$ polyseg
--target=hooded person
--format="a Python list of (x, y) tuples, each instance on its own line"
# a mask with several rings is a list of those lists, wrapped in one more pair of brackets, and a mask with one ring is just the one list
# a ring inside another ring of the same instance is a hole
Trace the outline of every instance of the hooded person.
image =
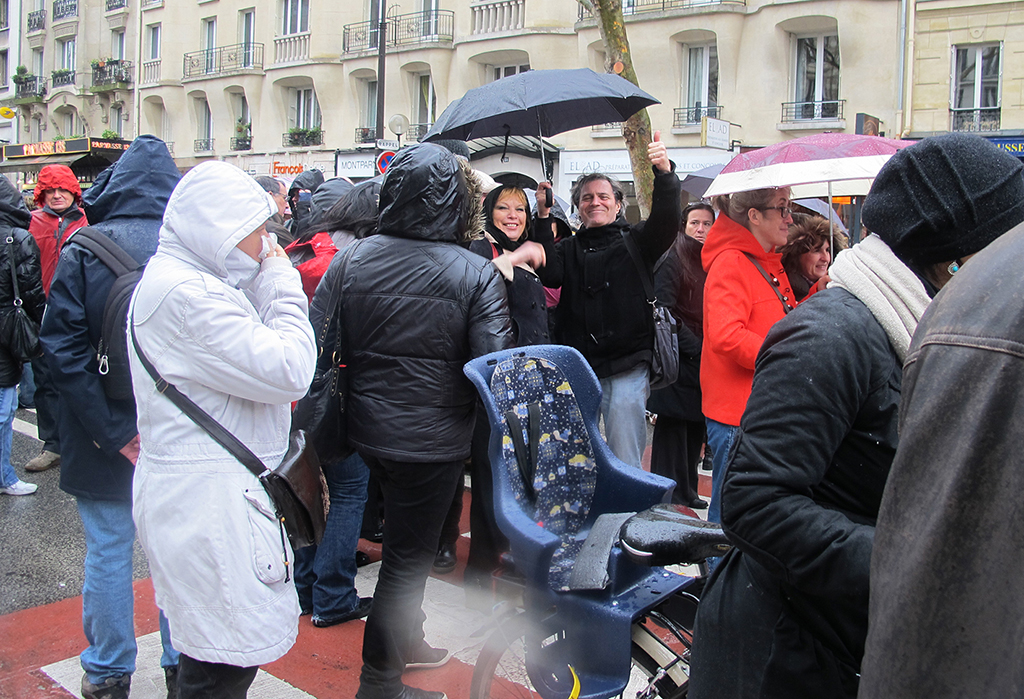
[[(206, 162), (191, 170), (177, 185), (165, 211), (158, 247), (135, 291), (129, 315), (140, 348), (158, 373), (214, 418), (270, 468), (279, 464), (287, 449), (290, 429), (290, 403), (304, 396), (313, 376), (316, 346), (299, 277), (281, 247), (271, 244), (263, 225), (277, 209), (271, 197), (246, 173), (224, 162)], [(289, 566), (293, 556), (270, 499), (257, 477), (162, 394), (129, 342), (131, 369), (142, 445), (134, 480), (134, 516), (149, 563), (158, 604), (167, 614), (176, 648), (181, 652), (178, 679), (179, 697), (243, 697), (259, 666), (282, 657), (296, 640), (299, 606)]]
[(339, 203), (353, 188), (352, 183), (345, 177), (338, 177), (325, 181), (312, 195), (308, 218), (298, 238), (292, 242), (284, 246), (290, 260), (302, 277), (304, 290), (311, 302), (316, 288), (331, 260), (338, 250), (328, 229), (324, 226), (329, 210)]
[[(722, 527), (734, 545), (712, 577), (698, 607), (692, 649), (690, 695), (693, 699), (763, 697), (857, 697), (868, 625), (869, 575), (879, 568), (871, 559), (882, 495), (899, 440), (906, 435), (896, 429), (904, 366), (915, 330), (935, 294), (948, 282), (957, 266), (1024, 218), (1024, 183), (1020, 161), (976, 136), (957, 134), (926, 139), (897, 153), (881, 168), (863, 208), (865, 225), (875, 233), (835, 258), (828, 288), (810, 296), (771, 328), (757, 356), (752, 388), (724, 474), (721, 502)], [(917, 621), (936, 615), (934, 596), (918, 599), (922, 616), (906, 627), (909, 637), (917, 634)], [(893, 567), (906, 560), (904, 537), (897, 537), (887, 563)], [(909, 696), (883, 681), (876, 696)], [(916, 666), (893, 659), (891, 670), (895, 675)], [(959, 400), (934, 402), (945, 410), (961, 410)], [(933, 619), (936, 630), (961, 627), (941, 622), (941, 613)], [(930, 488), (929, 481), (911, 480), (907, 489)], [(934, 667), (922, 665), (917, 679), (922, 682)], [(925, 498), (923, 507), (930, 512), (934, 501)]]
[[(29, 229), (39, 247), (43, 290), (48, 296), (51, 283), (64, 243), (73, 232), (87, 224), (87, 217), (80, 207), (82, 193), (76, 176), (66, 165), (50, 165), (41, 169), (34, 193), (35, 207)], [(26, 464), (26, 470), (32, 472), (44, 471), (61, 463), (61, 448), (59, 430), (58, 401), (49, 366), (43, 358), (31, 361), (35, 386), (34, 401), (36, 406), (38, 437), (43, 443), (40, 453)]]
[(308, 229), (310, 222), (310, 212), (312, 205), (312, 196), (324, 182), (323, 172), (315, 169), (311, 169), (302, 172), (294, 178), (288, 190), (288, 203), (291, 210), (291, 217), (288, 223), (292, 240), (299, 240)]
[[(132, 517), (132, 478), (139, 441), (134, 399), (114, 400), (104, 392), (96, 356), (103, 327), (105, 302), (117, 275), (91, 251), (76, 242), (79, 231), (69, 237), (53, 278), (47, 310), (41, 330), (41, 340), (59, 397), (59, 423), (63, 453), (59, 487), (74, 498), (87, 536), (82, 610), (85, 635), (89, 645), (81, 654), (83, 697), (126, 697), (137, 654), (133, 617), (132, 560), (135, 527)], [(139, 136), (115, 164), (102, 171), (86, 194), (84, 204), (94, 231), (108, 237), (142, 266), (157, 249), (158, 233), (166, 204), (180, 176), (164, 142), (152, 136)], [(171, 644), (165, 619), (161, 616), (162, 664), (169, 690), (174, 687), (178, 656)]]
[[(385, 508), (382, 566), (364, 634), (359, 699), (439, 699), (445, 695), (403, 685), (402, 671), (415, 667), (435, 667), (449, 660), (450, 652), (430, 647), (424, 640), (422, 602), (426, 581), (435, 555), (442, 524), (469, 453), (477, 395), (461, 369), (468, 359), (512, 346), (511, 327), (503, 282), (491, 262), (465, 249), (478, 223), (480, 197), (468, 193), (467, 174), (452, 154), (435, 144), (418, 144), (402, 149), (389, 166), (380, 189), (379, 224), (376, 234), (351, 244), (333, 260), (314, 297), (311, 316), (317, 327), (330, 312), (344, 333), (349, 387), (346, 408), (349, 441), (382, 484)], [(324, 308), (335, 284), (342, 284), (339, 309)]]

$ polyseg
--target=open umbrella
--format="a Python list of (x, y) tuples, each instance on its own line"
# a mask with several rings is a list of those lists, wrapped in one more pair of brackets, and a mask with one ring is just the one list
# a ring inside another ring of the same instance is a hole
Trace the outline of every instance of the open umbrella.
[[(532, 70), (498, 80), (470, 90), (449, 105), (421, 140), (456, 139), (466, 141), (476, 138), (489, 137), (529, 136), (548, 137), (570, 130), (599, 124), (624, 121), (641, 109), (660, 102), (621, 76), (610, 74), (601, 74), (585, 69)], [(547, 177), (547, 167), (541, 147), (542, 169)]]
[(738, 155), (728, 163), (703, 195), (707, 197), (765, 188), (836, 182), (851, 180), (872, 180), (885, 162), (899, 149), (910, 145), (914, 142), (861, 135), (837, 133), (824, 133), (794, 139)]
[(681, 181), (681, 188), (685, 191), (699, 198), (703, 197), (705, 192), (713, 181), (726, 165), (724, 164), (714, 164), (687, 174)]

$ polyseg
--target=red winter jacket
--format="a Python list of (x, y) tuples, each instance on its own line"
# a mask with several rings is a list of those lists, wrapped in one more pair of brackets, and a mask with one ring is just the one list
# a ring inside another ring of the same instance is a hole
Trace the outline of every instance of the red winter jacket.
[(28, 230), (33, 236), (40, 250), (43, 291), (48, 295), (51, 283), (63, 244), (72, 232), (88, 224), (85, 214), (78, 206), (74, 204), (59, 215), (48, 207), (37, 209), (31, 212), (31, 222)]
[(334, 256), (338, 251), (329, 233), (320, 231), (307, 241), (302, 242), (296, 241), (288, 245), (285, 249), (293, 263), (301, 278), (303, 289), (311, 303), (318, 284), (329, 266)]
[(765, 251), (749, 230), (724, 215), (720, 215), (710, 230), (701, 254), (703, 268), (708, 274), (704, 290), (704, 333), (700, 372), (703, 415), (726, 425), (738, 426), (750, 394), (756, 356), (770, 328), (785, 315), (782, 303), (770, 284), (743, 253), (748, 252), (755, 257), (767, 273), (778, 278), (780, 293), (790, 299), (795, 297), (778, 253)]

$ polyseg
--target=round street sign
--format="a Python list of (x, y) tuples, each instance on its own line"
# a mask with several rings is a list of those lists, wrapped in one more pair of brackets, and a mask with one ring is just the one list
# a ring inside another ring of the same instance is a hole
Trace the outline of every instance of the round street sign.
[(376, 166), (379, 173), (384, 174), (391, 162), (395, 156), (395, 151), (384, 151), (376, 158)]

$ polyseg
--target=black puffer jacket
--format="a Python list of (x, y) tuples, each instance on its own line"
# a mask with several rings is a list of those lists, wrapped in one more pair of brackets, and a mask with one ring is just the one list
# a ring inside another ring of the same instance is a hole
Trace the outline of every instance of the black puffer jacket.
[(855, 697), (867, 626), (869, 565), (876, 517), (897, 443), (897, 419), (903, 368), (883, 329), (863, 303), (845, 289), (831, 288), (813, 296), (772, 327), (757, 357), (753, 386), (724, 478), (722, 497), (722, 525), (736, 547), (725, 557), (704, 593), (698, 611), (692, 655), (690, 695), (696, 699)]
[(581, 228), (576, 235), (554, 245), (549, 218), (536, 221), (537, 241), (545, 247), (547, 266), (537, 271), (545, 286), (552, 288), (561, 287), (561, 296), (556, 312), (557, 340), (581, 351), (599, 377), (604, 378), (629, 370), (644, 362), (649, 363), (653, 353), (654, 323), (639, 274), (622, 238), (622, 232), (628, 230), (650, 270), (675, 239), (681, 220), (680, 183), (674, 172), (663, 173), (655, 172), (652, 208), (648, 220), (632, 227), (622, 216), (611, 224), (593, 229)]
[[(15, 270), (23, 306), (30, 317), (37, 322), (41, 321), (45, 304), (45, 298), (42, 286), (39, 248), (27, 229), (32, 218), (21, 195), (6, 178), (0, 178), (0, 308), (12, 310), (14, 297), (7, 237), (13, 237)], [(10, 387), (18, 384), (23, 364), (11, 356), (0, 338), (0, 387)]]
[(403, 149), (391, 164), (380, 190), (380, 216), (377, 234), (356, 242), (334, 258), (314, 297), (311, 320), (318, 328), (326, 294), (338, 275), (342, 275), (341, 322), (347, 344), (349, 387), (347, 414), (349, 442), (359, 451), (383, 458), (412, 462), (454, 461), (469, 456), (476, 394), (461, 368), (470, 358), (512, 346), (512, 334), (504, 284), (491, 262), (461, 247), (470, 228), (472, 204), (468, 199), (464, 179), (454, 156), (438, 145), (422, 144)]

